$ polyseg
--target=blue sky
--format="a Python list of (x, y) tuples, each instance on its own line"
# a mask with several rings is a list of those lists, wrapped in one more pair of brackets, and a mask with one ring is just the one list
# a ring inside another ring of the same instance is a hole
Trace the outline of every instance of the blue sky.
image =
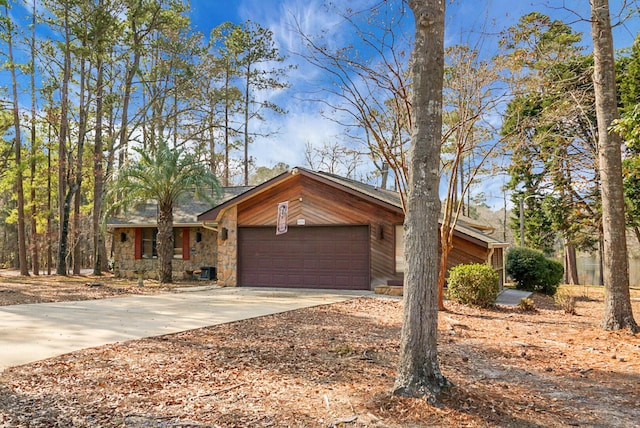
[[(299, 22), (308, 34), (317, 34), (324, 30), (336, 31), (336, 39), (344, 38), (344, 43), (350, 42), (348, 36), (341, 32), (341, 20), (337, 17), (325, 12), (321, 1), (315, 0), (304, 1), (296, 0), (275, 1), (271, 0), (252, 0), (232, 1), (210, 0), (191, 0), (192, 10), (191, 18), (195, 29), (207, 35), (212, 28), (225, 21), (241, 22), (251, 20), (273, 31), (275, 40), (281, 53), (288, 56), (288, 61), (296, 65), (297, 69), (290, 72), (288, 80), (291, 86), (288, 90), (277, 93), (272, 100), (286, 109), (288, 113), (284, 116), (270, 115), (268, 121), (261, 123), (252, 123), (253, 127), (267, 128), (276, 134), (266, 139), (256, 141), (250, 148), (250, 155), (256, 159), (258, 165), (271, 166), (283, 161), (291, 166), (304, 166), (304, 149), (306, 144), (318, 145), (339, 140), (344, 130), (333, 122), (320, 117), (318, 103), (300, 101), (308, 97), (307, 92), (320, 89), (321, 76), (319, 71), (306, 63), (295, 54), (302, 50), (301, 40), (292, 29), (295, 21)], [(352, 6), (358, 2), (350, 2)]]
[[(304, 148), (306, 144), (320, 145), (324, 143), (345, 140), (344, 130), (335, 123), (319, 115), (320, 106), (314, 103), (301, 101), (310, 90), (321, 90), (325, 82), (319, 71), (291, 53), (302, 51), (301, 40), (292, 30), (294, 18), (300, 23), (307, 34), (317, 34), (325, 30), (332, 34), (336, 44), (357, 42), (339, 17), (326, 11), (321, 0), (191, 0), (192, 8), (191, 19), (196, 29), (206, 35), (214, 27), (225, 21), (242, 22), (250, 19), (273, 31), (278, 47), (298, 68), (289, 75), (290, 88), (284, 92), (273, 95), (275, 101), (287, 110), (288, 114), (282, 117), (273, 117), (266, 123), (261, 124), (278, 134), (262, 141), (258, 140), (250, 147), (250, 153), (257, 161), (258, 165), (272, 166), (278, 162), (284, 162), (292, 166), (304, 164)], [(455, 0), (448, 4), (446, 23), (446, 44), (471, 43), (482, 35), (487, 35), (481, 47), (487, 58), (496, 55), (498, 35), (511, 25), (515, 24), (520, 16), (533, 11), (538, 11), (572, 24), (575, 29), (582, 32), (585, 44), (590, 42), (589, 24), (582, 19), (589, 16), (589, 4), (587, 0), (563, 1), (578, 10), (572, 11), (548, 5), (562, 5), (562, 1), (489, 0), (485, 1)], [(637, 17), (614, 29), (615, 47), (630, 46), (640, 26)], [(485, 190), (490, 205), (496, 208), (503, 206), (503, 196), (500, 189), (507, 178), (496, 177), (491, 180), (485, 180)], [(357, 10), (378, 1), (354, 0), (348, 2), (349, 7)], [(611, 0), (612, 20), (616, 21), (620, 11), (621, 0)]]
[[(191, 0), (192, 11), (190, 15), (194, 29), (207, 36), (213, 28), (226, 21), (238, 23), (250, 20), (272, 30), (277, 46), (282, 54), (288, 55), (288, 61), (298, 67), (289, 73), (288, 80), (291, 86), (287, 90), (263, 95), (289, 112), (285, 116), (269, 115), (267, 121), (252, 123), (252, 127), (259, 127), (262, 134), (274, 134), (267, 138), (258, 138), (250, 147), (250, 155), (255, 159), (258, 166), (272, 166), (281, 161), (291, 166), (305, 166), (304, 151), (307, 144), (318, 147), (326, 143), (348, 143), (344, 129), (335, 122), (323, 117), (320, 111), (322, 107), (316, 102), (309, 101), (309, 93), (314, 92), (316, 98), (324, 97), (331, 98), (331, 94), (322, 91), (328, 81), (322, 71), (307, 63), (295, 53), (304, 51), (302, 41), (292, 28), (297, 21), (306, 35), (317, 35), (324, 31), (330, 34), (330, 42), (336, 46), (358, 43), (351, 30), (337, 14), (328, 11), (323, 5), (328, 0)], [(520, 16), (532, 11), (538, 11), (574, 24), (575, 29), (584, 33), (584, 40), (588, 45), (590, 38), (588, 23), (581, 20), (589, 15), (589, 4), (587, 0), (453, 0), (448, 3), (446, 22), (446, 43), (450, 45), (464, 43), (472, 45), (477, 38), (486, 35), (481, 47), (484, 56), (491, 57), (498, 53), (497, 44), (500, 33), (510, 26), (515, 24)], [(640, 28), (640, 22), (637, 16), (616, 28), (614, 35), (617, 47), (630, 46)], [(498, 208), (504, 203), (501, 188), (507, 178), (498, 176), (483, 182), (483, 189), (491, 206)], [(381, 0), (343, 0), (332, 2), (338, 5), (347, 5), (355, 10), (364, 10), (372, 4), (378, 4)], [(580, 10), (574, 11), (549, 7), (550, 3), (576, 5)], [(614, 19), (620, 13), (619, 6), (623, 0), (610, 0)], [(404, 20), (409, 30), (413, 20), (409, 18)], [(399, 4), (402, 0), (388, 0)]]

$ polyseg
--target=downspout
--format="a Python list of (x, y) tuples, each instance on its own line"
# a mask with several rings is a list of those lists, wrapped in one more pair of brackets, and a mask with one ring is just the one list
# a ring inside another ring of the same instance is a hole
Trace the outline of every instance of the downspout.
[[(216, 221), (212, 221), (202, 220), (201, 224), (204, 229), (213, 231), (218, 235), (220, 232), (220, 228), (219, 230), (220, 225), (219, 221), (222, 217), (226, 210), (224, 210), (217, 214)], [(216, 269), (219, 269), (220, 265), (218, 246), (218, 239), (216, 239), (216, 258), (215, 265)], [(220, 284), (220, 282), (217, 283)]]
[(491, 246), (489, 246), (489, 252), (487, 258), (487, 263), (488, 265), (493, 267), (491, 261), (492, 257), (494, 253), (495, 247)]
[[(504, 247), (501, 246), (502, 250), (503, 248), (502, 255), (502, 261), (501, 266), (502, 276), (502, 280), (500, 284), (500, 291), (502, 291), (504, 287), (504, 284), (506, 284), (506, 275), (505, 258), (505, 254)], [(487, 258), (487, 262), (490, 266), (494, 267), (492, 265), (492, 257), (495, 252), (495, 246), (491, 244), (489, 244), (489, 252)]]

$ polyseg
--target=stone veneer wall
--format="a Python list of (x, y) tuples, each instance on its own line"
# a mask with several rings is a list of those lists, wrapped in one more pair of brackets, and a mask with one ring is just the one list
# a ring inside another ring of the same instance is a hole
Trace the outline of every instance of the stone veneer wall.
[[(190, 247), (190, 260), (185, 260), (174, 258), (172, 262), (173, 280), (188, 279), (193, 279), (186, 271), (196, 271), (205, 266), (216, 266), (217, 253), (216, 248), (216, 232), (202, 227), (192, 227), (190, 231), (189, 241)], [(114, 233), (114, 273), (116, 277), (137, 278), (135, 271), (145, 270), (144, 278), (158, 279), (157, 266), (157, 259), (135, 259), (134, 255), (135, 247), (135, 228), (115, 228)], [(201, 242), (196, 242), (196, 236), (198, 232), (203, 233)], [(126, 234), (126, 241), (121, 243), (120, 236), (121, 232)]]
[(218, 233), (217, 244), (218, 242), (217, 265), (218, 285), (227, 287), (232, 286), (237, 286), (237, 248), (238, 244), (237, 239), (237, 207), (233, 206), (224, 212), (218, 226), (219, 232), (223, 228), (227, 228), (227, 239), (222, 241), (221, 237), (222, 233)]

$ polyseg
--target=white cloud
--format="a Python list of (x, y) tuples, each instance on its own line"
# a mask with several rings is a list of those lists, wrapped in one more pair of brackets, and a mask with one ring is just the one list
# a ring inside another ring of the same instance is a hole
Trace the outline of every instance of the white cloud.
[(318, 147), (327, 142), (335, 140), (342, 131), (338, 125), (311, 112), (291, 113), (284, 118), (280, 135), (261, 143), (256, 143), (253, 147), (255, 157), (259, 159), (261, 164), (272, 165), (279, 162), (284, 162), (292, 166), (305, 166), (304, 153), (307, 144)]
[(284, 162), (292, 166), (304, 166), (304, 151), (307, 143), (318, 147), (325, 143), (340, 140), (344, 134), (344, 129), (336, 123), (322, 116), (321, 110), (324, 106), (317, 102), (303, 100), (309, 99), (309, 93), (320, 99), (330, 99), (332, 94), (323, 91), (322, 85), (327, 83), (321, 70), (305, 61), (299, 54), (306, 50), (300, 32), (311, 37), (323, 34), (332, 34), (327, 40), (334, 45), (347, 43), (348, 33), (339, 30), (344, 22), (342, 17), (326, 8), (323, 0), (268, 2), (261, 0), (243, 0), (238, 7), (238, 14), (243, 21), (249, 19), (271, 30), (278, 48), (281, 53), (287, 56), (287, 63), (295, 65), (295, 69), (290, 70), (286, 79), (291, 86), (285, 90), (267, 91), (257, 95), (262, 99), (266, 99), (279, 105), (287, 111), (286, 115), (268, 114), (265, 122), (253, 121), (250, 125), (254, 131), (265, 134), (278, 133), (266, 138), (257, 138), (249, 148), (250, 156), (256, 160), (257, 165), (271, 166), (279, 162)]

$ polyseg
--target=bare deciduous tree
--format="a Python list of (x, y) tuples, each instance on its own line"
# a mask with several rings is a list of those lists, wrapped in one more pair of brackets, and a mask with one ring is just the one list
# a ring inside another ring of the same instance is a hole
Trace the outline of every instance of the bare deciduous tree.
[(604, 249), (603, 273), (605, 289), (605, 307), (602, 325), (605, 330), (614, 330), (628, 328), (635, 333), (640, 330), (633, 317), (630, 299), (624, 198), (622, 178), (621, 151), (621, 139), (619, 135), (609, 131), (612, 121), (618, 117), (617, 105), (614, 52), (608, 0), (590, 0), (591, 10), (591, 31), (594, 48), (594, 72), (593, 77), (596, 102), (596, 111), (598, 127), (598, 155), (602, 194)]
[(413, 66), (414, 92), (413, 99), (414, 119), (412, 136), (405, 230), (405, 255), (406, 261), (404, 291), (404, 314), (400, 348), (400, 358), (394, 394), (413, 397), (425, 397), (433, 402), (450, 383), (440, 372), (437, 356), (438, 293), (437, 284), (439, 267), (438, 246), (438, 221), (440, 213), (439, 184), (439, 169), (442, 127), (442, 97), (444, 62), (444, 23), (445, 3), (437, 0), (410, 0), (409, 4), (414, 13), (416, 31)]

